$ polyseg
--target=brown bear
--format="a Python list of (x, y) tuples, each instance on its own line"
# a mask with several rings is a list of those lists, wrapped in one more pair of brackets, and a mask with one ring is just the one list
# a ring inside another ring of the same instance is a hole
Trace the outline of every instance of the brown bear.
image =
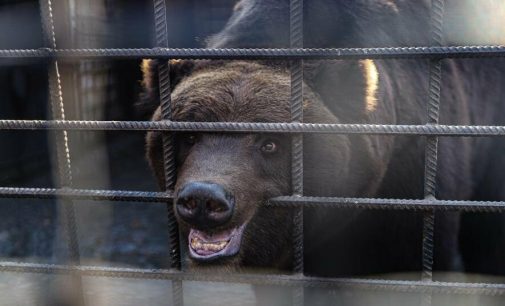
[[(177, 173), (174, 207), (192, 266), (259, 267), (290, 269), (292, 260), (292, 210), (262, 205), (271, 197), (290, 194), (290, 135), (271, 133), (176, 133)], [(426, 124), (429, 60), (405, 60), (307, 61), (305, 66), (304, 101), (304, 123)], [(410, 211), (376, 211), (349, 209), (304, 209), (305, 274), (325, 276), (365, 275), (388, 272), (421, 270), (422, 214)], [(304, 195), (397, 198), (423, 198), (424, 138), (409, 136), (337, 135), (309, 134), (304, 136)], [(290, 87), (289, 70), (282, 64), (271, 62), (184, 61), (171, 63), (173, 121), (290, 122)], [(306, 31), (317, 29), (306, 41), (307, 46), (325, 47), (334, 43), (358, 46), (407, 45), (426, 40), (429, 34), (407, 35), (417, 28), (427, 28), (428, 11), (426, 4), (397, 1), (360, 1), (346, 5), (337, 1), (308, 2), (306, 15), (333, 13), (340, 18), (318, 18), (314, 23), (308, 22)], [(457, 200), (478, 199), (503, 201), (504, 176), (500, 171), (505, 164), (503, 141), (496, 138), (440, 138), (436, 198)], [(475, 124), (502, 125), (505, 121), (505, 107), (502, 103), (504, 76), (499, 70), (504, 61), (492, 59), (449, 59), (443, 61), (440, 123), (470, 125)], [(446, 212), (436, 214), (434, 269), (439, 270), (469, 270), (505, 274), (505, 263), (500, 259), (503, 252), (503, 215), (483, 216), (496, 219), (487, 239), (480, 239), (467, 227), (461, 255), (460, 248), (460, 214)], [(288, 1), (240, 1), (227, 27), (208, 42), (210, 47), (277, 47), (287, 43), (278, 32), (284, 28), (271, 26), (272, 19), (286, 26)], [(148, 132), (146, 153), (160, 185), (164, 187), (161, 140), (161, 132)], [(145, 99), (154, 103), (159, 101), (157, 86), (157, 61), (144, 61)], [(380, 21), (374, 28), (365, 28), (365, 24)], [(159, 108), (152, 119), (161, 120)]]
[[(177, 176), (175, 208), (192, 262), (198, 265), (232, 265), (289, 269), (291, 264), (291, 210), (263, 206), (264, 202), (271, 197), (290, 194), (290, 135), (267, 134), (179, 133), (176, 137), (177, 157)], [(380, 212), (349, 210), (333, 210), (323, 213), (319, 210), (306, 210), (306, 256), (338, 259), (329, 261), (336, 269), (325, 268), (321, 271), (311, 267), (311, 260), (307, 260), (307, 274), (344, 275), (412, 270), (420, 269), (420, 237), (421, 221), (417, 214), (406, 212)], [(176, 86), (172, 94), (173, 120), (180, 121), (283, 122), (290, 121), (290, 82), (288, 69), (251, 62), (183, 62), (172, 65), (172, 74), (188, 73)], [(305, 164), (304, 194), (316, 196), (377, 196), (390, 170), (398, 181), (395, 190), (404, 190), (399, 182), (415, 171), (392, 171), (392, 164), (402, 168), (406, 165), (394, 150), (397, 145), (404, 153), (416, 138), (407, 138), (401, 143), (392, 137), (313, 134), (305, 136), (304, 160)], [(361, 114), (375, 121), (391, 120), (390, 105), (379, 105), (369, 94), (375, 85), (366, 84), (366, 78), (375, 72), (371, 61), (363, 61), (349, 65), (358, 65), (365, 82), (351, 87), (356, 90), (356, 108), (361, 105)], [(318, 95), (304, 85), (304, 122), (333, 123), (348, 122), (350, 115), (341, 119), (329, 110)], [(150, 132), (147, 137), (148, 157), (161, 185), (164, 186), (161, 132)], [(446, 267), (450, 265), (456, 256), (448, 249), (438, 249)], [(457, 237), (455, 230), (439, 232), (443, 241), (454, 242)], [(417, 145), (416, 161), (412, 161), (421, 171), (422, 165), (422, 152)], [(152, 80), (155, 62), (151, 62), (146, 74), (148, 83), (155, 84)], [(417, 182), (406, 187), (422, 190), (422, 176), (416, 178)], [(456, 226), (456, 220), (450, 218), (444, 222), (444, 228)], [(159, 108), (152, 119), (160, 120)]]

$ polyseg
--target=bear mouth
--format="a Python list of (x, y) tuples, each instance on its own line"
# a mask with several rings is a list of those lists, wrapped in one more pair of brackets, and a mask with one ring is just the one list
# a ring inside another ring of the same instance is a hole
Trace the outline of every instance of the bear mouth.
[(243, 225), (233, 228), (228, 229), (223, 231), (210, 234), (196, 229), (191, 229), (188, 237), (189, 251), (190, 258), (200, 261), (209, 261), (224, 257), (232, 256), (237, 254), (240, 248), (242, 238), (245, 226), (245, 223)]

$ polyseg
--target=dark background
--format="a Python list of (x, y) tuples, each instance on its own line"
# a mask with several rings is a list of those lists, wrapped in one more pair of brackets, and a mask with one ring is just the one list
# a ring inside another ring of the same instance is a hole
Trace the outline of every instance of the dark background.
[[(75, 201), (82, 262), (124, 264), (143, 267), (163, 268), (168, 266), (168, 234), (165, 205), (119, 202)], [(54, 0), (53, 6), (57, 48), (153, 48), (153, 1), (123, 0)], [(78, 120), (147, 120), (150, 111), (138, 105), (141, 75), (140, 60), (100, 60), (59, 63), (66, 118)], [(74, 188), (118, 189), (127, 190), (158, 190), (144, 157), (144, 132), (99, 132), (68, 132)], [(66, 247), (60, 226), (60, 212), (54, 200), (0, 199), (0, 257), (6, 260), (62, 263), (66, 254)], [(50, 133), (43, 131), (0, 131), (0, 186), (31, 187), (55, 187), (54, 145)], [(51, 119), (48, 100), (47, 67), (45, 63), (31, 60), (0, 60), (0, 119)], [(203, 47), (204, 38), (220, 29), (231, 13), (233, 0), (178, 0), (168, 2), (169, 47)], [(43, 47), (39, 6), (38, 1), (0, 1), (0, 49), (31, 49)]]

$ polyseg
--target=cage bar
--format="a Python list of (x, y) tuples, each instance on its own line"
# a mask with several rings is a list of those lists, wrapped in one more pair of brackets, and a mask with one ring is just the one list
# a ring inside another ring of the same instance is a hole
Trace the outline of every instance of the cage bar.
[(227, 49), (183, 48), (130, 48), (118, 49), (114, 48), (92, 49), (54, 49), (50, 48), (30, 49), (0, 49), (0, 58), (16, 59), (33, 58), (37, 59), (54, 58), (69, 60), (76, 59), (100, 59), (104, 58), (115, 59), (156, 58), (189, 59), (291, 59), (304, 59), (308, 60), (319, 59), (406, 59), (429, 58), (472, 58), (501, 57), (505, 56), (505, 46), (459, 46), (437, 47), (426, 46), (422, 47), (394, 47), (372, 48), (292, 48), (278, 48), (266, 49), (262, 48), (240, 49), (231, 48)]
[[(290, 64), (291, 94), (290, 107), (291, 105), (291, 122), (303, 122), (303, 59), (292, 60)], [(303, 134), (296, 134), (292, 136), (291, 153), (291, 186), (293, 196), (298, 197), (303, 196)], [(293, 272), (299, 275), (303, 275), (304, 271), (303, 218), (303, 207), (294, 208), (293, 217)], [(290, 0), (290, 48), (303, 48), (303, 0)], [(304, 305), (304, 292), (303, 287), (293, 289), (293, 305)]]
[[(433, 209), (424, 213), (423, 218), (422, 247), (422, 280), (426, 282), (433, 282), (434, 245), (435, 213)], [(427, 107), (427, 124), (437, 125), (439, 122), (439, 117), (440, 95), (442, 79), (442, 63), (441, 59), (430, 59), (429, 82), (429, 91)], [(436, 199), (436, 184), (438, 153), (438, 136), (429, 136), (426, 138), (425, 157), (424, 193), (425, 199)], [(431, 45), (442, 47), (443, 31), (444, 0), (432, 0), (430, 12), (431, 32)], [(425, 294), (422, 300), (423, 305), (432, 305), (432, 294)]]
[[(265, 205), (270, 206), (293, 207), (309, 207), (332, 208), (334, 209), (347, 208), (385, 210), (402, 210), (425, 211), (433, 210), (450, 211), (479, 212), (501, 212), (505, 211), (505, 201), (471, 201), (449, 200), (425, 199), (396, 199), (362, 198), (320, 197), (281, 196), (270, 199)], [(165, 203), (173, 200), (173, 196), (165, 192), (131, 191), (119, 190), (104, 190), (82, 189), (60, 188), (30, 188), (8, 187), (0, 187), (0, 198), (6, 198), (63, 199), (102, 201), (121, 201), (154, 203)]]
[[(172, 113), (170, 83), (170, 67), (168, 63), (168, 59), (164, 59), (158, 66), (159, 91), (162, 120), (167, 121), (171, 120)], [(175, 159), (175, 149), (173, 141), (173, 134), (169, 133), (163, 133), (162, 137), (164, 173), (165, 177), (165, 191), (168, 193), (173, 193), (176, 178)], [(173, 209), (172, 200), (167, 203), (167, 213), (169, 237), (170, 267), (174, 269), (181, 269), (181, 259), (179, 243), (179, 231), (177, 221)], [(158, 47), (168, 47), (167, 8), (165, 0), (153, 0), (156, 43)], [(183, 305), (183, 286), (181, 281), (174, 280), (172, 283), (172, 304), (176, 306)]]
[(330, 124), (308, 123), (261, 123), (239, 122), (198, 122), (152, 121), (97, 121), (75, 120), (0, 120), (0, 130), (115, 130), (146, 131), (150, 130), (167, 131), (229, 132), (252, 133), (256, 132), (267, 133), (308, 133), (386, 135), (435, 136), (505, 136), (505, 126), (450, 125), (392, 125), (370, 124)]

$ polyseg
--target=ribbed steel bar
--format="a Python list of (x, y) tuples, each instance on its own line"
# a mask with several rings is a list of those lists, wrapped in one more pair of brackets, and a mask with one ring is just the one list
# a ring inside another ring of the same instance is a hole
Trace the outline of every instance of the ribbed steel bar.
[[(69, 261), (71, 265), (80, 265), (80, 255), (74, 204), (70, 199), (63, 199), (58, 204), (62, 223), (62, 227), (67, 240), (68, 252)], [(64, 187), (71, 187), (73, 183), (70, 154), (67, 131), (63, 130), (54, 133), (56, 160), (56, 167), (58, 170), (57, 185)], [(48, 77), (49, 95), (52, 117), (56, 120), (65, 120), (65, 113), (59, 69), (58, 61), (55, 59), (48, 64)], [(55, 49), (57, 48), (51, 0), (39, 0), (43, 36), (46, 46)], [(77, 305), (84, 305), (84, 297), (82, 289), (82, 282), (79, 275), (73, 275), (72, 280), (75, 292), (74, 301)]]
[[(266, 204), (270, 206), (299, 207), (344, 208), (398, 210), (408, 210), (427, 211), (431, 210), (452, 211), (481, 212), (501, 212), (505, 211), (505, 202), (479, 201), (461, 201), (420, 199), (416, 200), (408, 199), (392, 199), (358, 198), (318, 197), (283, 196), (270, 199)], [(131, 191), (109, 190), (70, 189), (68, 188), (57, 189), (51, 188), (32, 188), (0, 187), (0, 198), (23, 198), (46, 199), (66, 198), (74, 200), (115, 201), (148, 202), (163, 203), (174, 200), (172, 195), (164, 192)]]
[(374, 48), (337, 48), (317, 49), (305, 48), (241, 49), (199, 49), (177, 48), (149, 48), (127, 49), (53, 49), (49, 48), (31, 49), (0, 49), (0, 58), (46, 58), (75, 59), (152, 58), (195, 59), (371, 59), (436, 58), (501, 57), (505, 56), (505, 46), (467, 46), (433, 47), (429, 46), (421, 47), (396, 47)]
[(232, 122), (194, 122), (146, 121), (94, 121), (54, 120), (0, 120), (0, 130), (144, 130), (177, 131), (224, 132), (232, 132), (251, 133), (255, 132), (268, 133), (306, 133), (386, 135), (451, 136), (505, 136), (505, 126), (475, 126), (453, 125), (390, 125), (368, 124), (329, 124), (307, 123), (254, 123)]
[[(170, 81), (170, 67), (168, 63), (168, 59), (164, 59), (159, 63), (158, 70), (159, 90), (160, 104), (162, 119), (166, 121), (170, 121), (172, 116)], [(163, 147), (163, 158), (165, 181), (165, 191), (172, 194), (176, 179), (175, 154), (175, 149), (173, 141), (173, 134), (169, 133), (163, 133), (162, 137)], [(169, 239), (170, 267), (174, 269), (181, 269), (181, 264), (179, 233), (178, 224), (174, 212), (172, 202), (167, 202), (167, 212)], [(156, 43), (157, 47), (168, 48), (167, 10), (166, 0), (153, 0)], [(183, 304), (183, 291), (182, 282), (178, 281), (172, 281), (172, 289), (173, 305), (179, 306)]]
[[(303, 122), (303, 59), (292, 60), (290, 64), (291, 94), (290, 107), (291, 105), (291, 122)], [(291, 184), (293, 197), (303, 196), (303, 134), (296, 134), (292, 136), (291, 163)], [(303, 221), (303, 207), (299, 207), (294, 210), (293, 215), (293, 272), (298, 275), (303, 275), (304, 268)], [(303, 0), (290, 0), (290, 48), (303, 48)], [(303, 287), (293, 289), (293, 305), (298, 306), (304, 305), (304, 296)]]
[(12, 262), (0, 262), (0, 272), (25, 273), (64, 274), (72, 272), (78, 273), (83, 276), (146, 279), (172, 280), (254, 284), (292, 287), (325, 288), (398, 292), (466, 295), (505, 296), (505, 284), (483, 283), (437, 282), (431, 282), (394, 280), (374, 279), (305, 277), (300, 275), (266, 274), (203, 273), (185, 273), (175, 270), (149, 269), (122, 268), (89, 266), (73, 266)]
[[(424, 213), (423, 220), (422, 245), (422, 280), (426, 282), (433, 281), (434, 243), (435, 211), (431, 210)], [(433, 59), (430, 61), (429, 78), (429, 90), (427, 108), (427, 124), (438, 125), (439, 119), (440, 98), (442, 79), (442, 59)], [(424, 192), (425, 199), (436, 199), (436, 184), (438, 153), (438, 136), (430, 136), (426, 138), (425, 159)], [(432, 0), (430, 12), (431, 34), (431, 45), (438, 46), (442, 46), (443, 30), (444, 0)], [(428, 306), (432, 304), (432, 296), (429, 294), (423, 296), (421, 305)]]
[(428, 211), (432, 210), (449, 211), (486, 212), (500, 212), (505, 211), (505, 202), (479, 201), (466, 201), (426, 199), (390, 199), (368, 198), (351, 198), (329, 197), (302, 197), (283, 196), (270, 199), (266, 205), (297, 207), (295, 206), (330, 208), (345, 208), (368, 209), (397, 210), (409, 210)]
[(131, 191), (115, 190), (93, 190), (89, 189), (53, 188), (29, 188), (7, 187), (0, 187), (0, 198), (23, 198), (46, 199), (59, 199), (82, 200), (107, 201), (121, 201), (144, 202), (164, 203), (172, 201), (172, 194), (164, 192)]

